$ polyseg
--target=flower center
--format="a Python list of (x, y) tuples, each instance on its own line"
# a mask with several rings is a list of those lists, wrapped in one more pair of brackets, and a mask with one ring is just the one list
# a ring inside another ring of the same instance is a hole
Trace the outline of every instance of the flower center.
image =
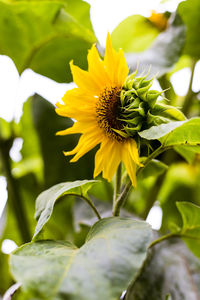
[(97, 120), (99, 127), (103, 129), (106, 135), (111, 138), (115, 139), (119, 141), (123, 141), (125, 138), (118, 134), (116, 131), (122, 129), (122, 124), (118, 119), (120, 111), (120, 94), (121, 90), (119, 88), (115, 87), (111, 87), (109, 88), (105, 88), (103, 92), (100, 94), (99, 99), (96, 105)]

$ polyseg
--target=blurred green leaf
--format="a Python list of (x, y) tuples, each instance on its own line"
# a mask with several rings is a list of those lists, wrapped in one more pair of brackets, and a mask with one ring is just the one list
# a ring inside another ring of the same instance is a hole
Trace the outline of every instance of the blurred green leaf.
[(0, 139), (7, 139), (11, 137), (11, 127), (10, 123), (5, 120), (1, 118), (0, 119)]
[(139, 67), (139, 72), (141, 72), (145, 69), (147, 70), (151, 67), (150, 74), (154, 76), (157, 74), (160, 78), (163, 74), (167, 73), (178, 60), (182, 52), (183, 47), (185, 42), (185, 26), (178, 14), (170, 16), (172, 17), (169, 20), (169, 27), (163, 32), (159, 34), (153, 43), (150, 48), (143, 52), (136, 54), (127, 54), (126, 57), (128, 65), (131, 67), (131, 71), (136, 69), (138, 62), (140, 62)]
[(196, 145), (198, 146), (178, 146), (174, 148), (176, 152), (177, 152), (189, 163), (194, 163), (195, 159), (197, 154), (200, 154), (200, 145)]
[(160, 139), (161, 142), (164, 147), (170, 146), (187, 145), (199, 145), (200, 143), (200, 118), (195, 118), (188, 120), (184, 121), (172, 122), (166, 124), (162, 124), (157, 126), (153, 126), (150, 128), (139, 133), (139, 135), (143, 138), (150, 140), (155, 139)]
[(52, 1), (0, 1), (0, 54), (8, 55), (14, 62), (20, 74), (26, 69), (29, 68), (36, 72), (51, 78), (59, 82), (70, 82), (72, 79), (69, 67), (69, 62), (72, 58), (76, 64), (83, 68), (87, 66), (86, 58), (88, 49), (96, 40), (89, 20), (89, 11), (90, 5), (80, 0), (60, 0)]
[(85, 197), (87, 196), (87, 192), (90, 188), (97, 181), (88, 181), (87, 180), (83, 181), (67, 182), (58, 184), (43, 192), (37, 197), (36, 202), (36, 207), (35, 218), (38, 220), (37, 225), (35, 229), (34, 238), (39, 234), (43, 227), (48, 221), (50, 218), (53, 211), (54, 205), (57, 200), (63, 196), (68, 194), (71, 195), (81, 196)]
[[(153, 176), (158, 176), (162, 174), (166, 171), (167, 171), (168, 167), (167, 165), (160, 161), (155, 159), (154, 159), (146, 166), (145, 167), (139, 175), (138, 178), (141, 179), (142, 179)], [(143, 162), (143, 159), (140, 161)], [(145, 157), (144, 160), (146, 159)]]
[(13, 173), (16, 177), (20, 177), (32, 172), (34, 173), (40, 182), (43, 180), (43, 164), (40, 147), (38, 135), (33, 123), (32, 108), (32, 96), (23, 104), (23, 113), (19, 123), (19, 132), (20, 136), (23, 140), (22, 150), (21, 148), (22, 159), (18, 162), (13, 164), (14, 170), (13, 168)]
[(16, 280), (22, 283), (24, 291), (28, 291), (33, 295), (37, 295), (37, 299), (48, 299), (52, 298), (81, 300), (117, 299), (128, 286), (138, 275), (139, 270), (142, 266), (147, 254), (147, 248), (151, 238), (151, 230), (149, 225), (144, 222), (116, 217), (103, 219), (96, 223), (91, 229), (87, 237), (86, 242), (80, 249), (77, 248), (67, 242), (45, 241), (40, 241), (25, 245), (15, 251), (11, 257), (11, 271)]
[(196, 172), (196, 167), (183, 162), (181, 163), (175, 163), (170, 166), (167, 173), (161, 189), (158, 196), (162, 210), (163, 214), (162, 221), (162, 232), (167, 232), (172, 229), (174, 223), (180, 227), (182, 223), (180, 214), (176, 206), (176, 202), (186, 201), (195, 203), (200, 204), (199, 200), (200, 200), (198, 193), (199, 186), (198, 188), (197, 182), (199, 181)]
[(189, 248), (196, 256), (200, 257), (200, 207), (192, 203), (184, 202), (179, 202), (177, 203), (176, 204), (178, 209), (180, 213), (182, 218), (183, 224), (180, 234), (182, 235), (184, 240)]
[[(0, 251), (0, 295), (3, 295), (5, 293), (6, 289), (8, 289), (12, 283), (12, 281), (9, 270), (9, 264), (8, 259), (9, 261), (9, 255), (5, 254)], [(0, 248), (2, 245), (0, 241), (0, 243)]]
[(185, 53), (199, 60), (200, 56), (200, 37), (199, 33), (200, 23), (200, 4), (199, 0), (187, 0), (179, 4), (178, 11), (181, 17), (186, 25), (187, 30), (186, 31), (186, 42), (184, 50)]
[(114, 30), (111, 35), (113, 45), (115, 49), (121, 48), (126, 52), (139, 52), (144, 50), (148, 48), (151, 44), (160, 31), (146, 18), (140, 15), (132, 15), (127, 18), (120, 23)]
[(190, 56), (188, 55), (182, 55), (175, 65), (174, 66), (172, 70), (167, 74), (169, 77), (173, 75), (175, 73), (183, 69), (184, 68), (191, 68), (192, 66), (192, 60)]

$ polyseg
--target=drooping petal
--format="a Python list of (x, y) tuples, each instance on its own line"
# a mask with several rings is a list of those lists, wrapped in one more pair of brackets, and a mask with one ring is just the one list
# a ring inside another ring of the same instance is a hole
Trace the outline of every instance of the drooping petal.
[(131, 155), (128, 149), (127, 145), (126, 144), (123, 148), (122, 155), (122, 160), (124, 164), (128, 174), (131, 180), (133, 186), (136, 187), (136, 164), (133, 160)]
[(128, 143), (128, 150), (130, 154), (132, 159), (137, 165), (142, 166), (144, 166), (140, 163), (139, 158), (138, 150), (137, 145), (137, 144), (134, 139), (129, 139), (127, 143)]
[(99, 173), (103, 172), (103, 177), (110, 181), (114, 175), (121, 161), (121, 150), (122, 144), (114, 140), (113, 141), (104, 138), (104, 139), (101, 144), (100, 148), (97, 152), (95, 156), (95, 164), (94, 177), (96, 177)]

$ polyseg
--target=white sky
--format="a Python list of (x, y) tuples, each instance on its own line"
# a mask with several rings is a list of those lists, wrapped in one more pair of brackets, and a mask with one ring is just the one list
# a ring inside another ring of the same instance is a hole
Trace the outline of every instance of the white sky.
[[(66, 90), (71, 88), (73, 84), (59, 84), (50, 79), (44, 77), (29, 70), (25, 71), (20, 78), (12, 60), (5, 56), (0, 56), (0, 80), (1, 84), (0, 95), (0, 117), (10, 122), (14, 118), (19, 121), (22, 110), (22, 105), (27, 98), (36, 92), (41, 95), (54, 104), (62, 97)], [(111, 32), (121, 21), (130, 15), (139, 14), (149, 16), (153, 9), (161, 12), (166, 10), (173, 11), (175, 10), (178, 2), (178, 0), (165, 1), (165, 3), (161, 5), (159, 0), (94, 0), (87, 0), (91, 5), (91, 18), (96, 35), (101, 44), (104, 46), (105, 44), (107, 32)], [(176, 93), (183, 96), (186, 93), (189, 81), (190, 73), (189, 69), (186, 68), (173, 75), (172, 80)], [(7, 199), (6, 184), (5, 180), (1, 175), (0, 180), (0, 216)], [(22, 141), (18, 140), (15, 144), (14, 148), (11, 153), (12, 157), (16, 160), (20, 159), (19, 149)], [(197, 77), (197, 73), (200, 74), (200, 65), (199, 63), (196, 69), (193, 88), (195, 91), (200, 90), (200, 81)], [(160, 223), (160, 217), (159, 217), (156, 225), (154, 216), (154, 223), (150, 222), (151, 216), (149, 222), (156, 228), (158, 228)]]

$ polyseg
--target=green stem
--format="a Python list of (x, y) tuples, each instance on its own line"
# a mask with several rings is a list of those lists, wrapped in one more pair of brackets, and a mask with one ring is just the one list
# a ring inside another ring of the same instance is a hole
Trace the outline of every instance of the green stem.
[(116, 175), (114, 187), (113, 202), (113, 213), (114, 211), (115, 203), (116, 203), (118, 196), (119, 198), (121, 187), (122, 171), (122, 167), (121, 162), (117, 170)]
[(95, 214), (100, 221), (101, 217), (99, 213), (94, 205), (90, 199), (82, 195), (81, 195), (74, 193), (69, 193), (71, 194), (67, 194), (67, 196), (73, 196), (83, 199), (92, 209)]
[(13, 209), (13, 213), (15, 214), (16, 219), (18, 228), (21, 235), (22, 240), (24, 243), (29, 241), (31, 240), (31, 236), (29, 230), (28, 222), (21, 198), (18, 184), (15, 179), (12, 175), (11, 170), (10, 160), (9, 153), (12, 144), (11, 140), (4, 141), (0, 140), (0, 154), (2, 159), (2, 163), (8, 185), (9, 199)]
[(165, 240), (169, 239), (173, 237), (180, 237), (180, 234), (178, 233), (170, 233), (168, 234), (163, 236), (155, 240), (150, 244), (149, 248), (151, 248), (156, 245), (160, 243)]
[(86, 201), (88, 204), (92, 209), (96, 215), (99, 220), (101, 219), (101, 217), (96, 208), (92, 202), (91, 200), (86, 197), (82, 195), (81, 196), (79, 195), (80, 196), (76, 195)]
[(159, 238), (155, 240), (150, 244), (149, 248), (151, 248), (156, 245), (162, 242), (163, 241), (168, 240), (168, 239), (176, 237), (181, 238), (186, 238), (199, 241), (199, 238), (192, 236), (182, 233), (181, 232), (181, 231), (178, 232), (170, 233)]
[(192, 86), (193, 82), (195, 66), (196, 64), (196, 60), (194, 60), (192, 61), (191, 70), (191, 75), (188, 91), (185, 97), (183, 106), (182, 110), (185, 115), (187, 116), (189, 112), (192, 101), (191, 102), (193, 95)]
[[(132, 186), (130, 179), (129, 179), (128, 183), (127, 183), (119, 196), (116, 200), (113, 207), (113, 216), (119, 216), (121, 207), (124, 205), (130, 190)], [(165, 147), (163, 147), (162, 145), (154, 151), (151, 155), (149, 155), (145, 162), (144, 161), (143, 167), (139, 168), (136, 174), (139, 175), (139, 174), (150, 162), (153, 159), (163, 152), (169, 149), (171, 149), (171, 146)]]
[(130, 180), (129, 181), (125, 186), (122, 192), (114, 203), (113, 208), (113, 216), (119, 216), (120, 212), (120, 208), (124, 205), (125, 202), (129, 192), (132, 186), (132, 184)]

